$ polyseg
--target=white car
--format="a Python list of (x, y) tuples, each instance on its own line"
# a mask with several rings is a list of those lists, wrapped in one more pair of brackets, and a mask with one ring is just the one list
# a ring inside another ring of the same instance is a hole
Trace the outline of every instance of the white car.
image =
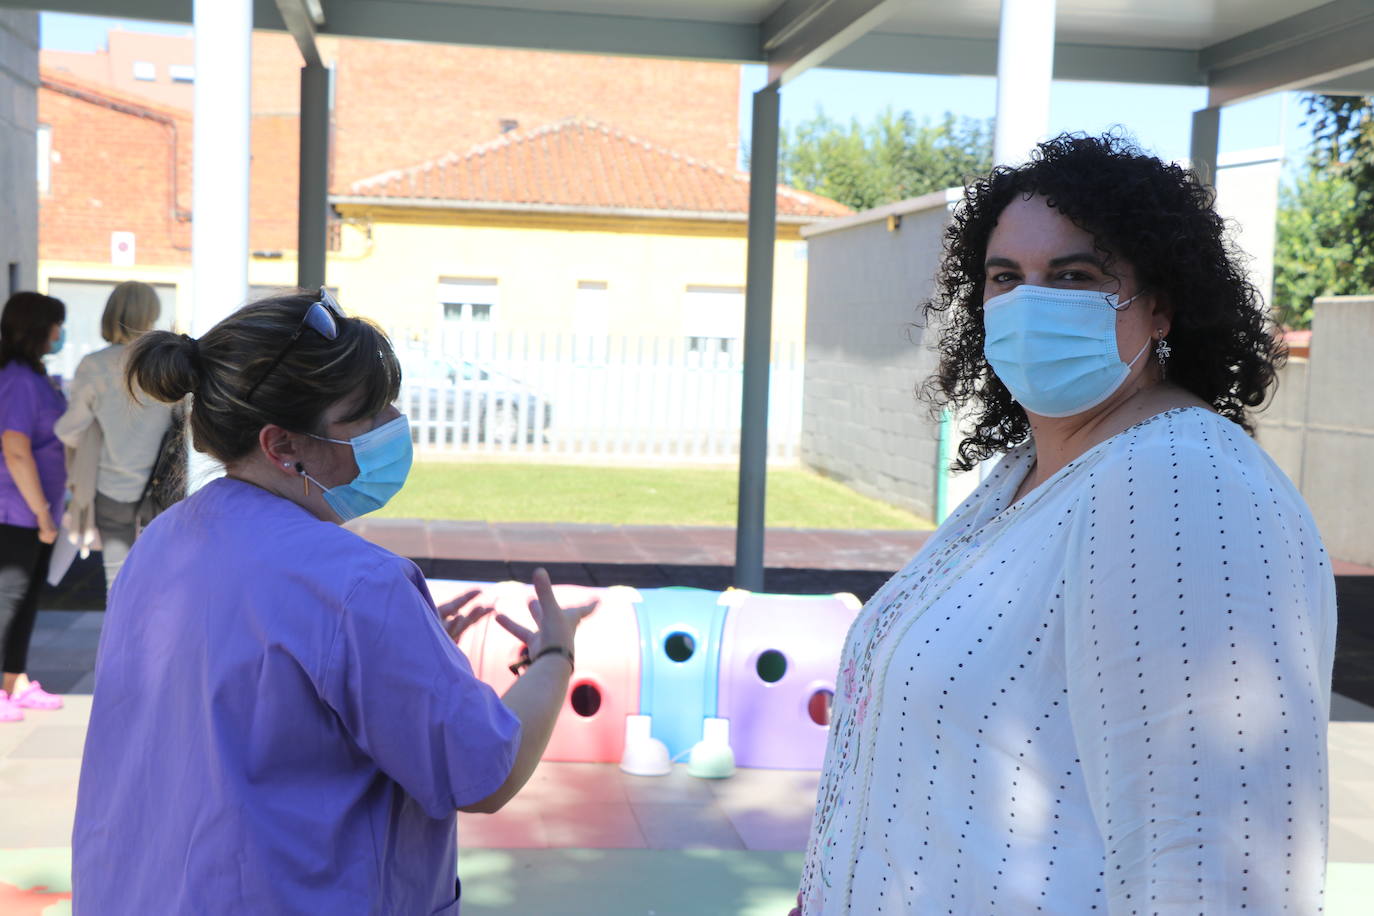
[[(492, 369), (484, 368), (468, 361), (431, 357), (407, 360), (403, 354), (404, 403), (398, 405), (414, 423), (445, 423), (442, 444), (488, 442), (504, 446), (519, 441), (535, 442), (551, 424), (552, 408), (548, 400), (519, 380)], [(421, 444), (439, 444), (437, 434), (430, 442)]]

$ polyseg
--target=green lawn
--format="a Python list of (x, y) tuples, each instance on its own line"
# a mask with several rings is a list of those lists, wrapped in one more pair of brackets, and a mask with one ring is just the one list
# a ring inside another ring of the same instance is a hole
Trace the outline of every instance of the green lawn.
[[(736, 520), (737, 473), (730, 469), (616, 467), (544, 464), (468, 462), (461, 463), (417, 462), (403, 491), (377, 517), (645, 525), (733, 526)], [(804, 470), (771, 470), (767, 485), (767, 524), (774, 527), (905, 529), (929, 529), (930, 521), (858, 494), (839, 484)]]

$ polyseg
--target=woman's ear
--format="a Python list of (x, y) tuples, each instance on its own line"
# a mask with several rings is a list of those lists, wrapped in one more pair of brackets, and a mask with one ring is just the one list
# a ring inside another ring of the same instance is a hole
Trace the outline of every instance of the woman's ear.
[(301, 458), (294, 435), (285, 429), (274, 424), (267, 424), (260, 429), (258, 439), (261, 451), (273, 465), (286, 467), (288, 469), (294, 468)]
[(1163, 330), (1162, 336), (1167, 337), (1171, 331), (1174, 317), (1174, 307), (1168, 296), (1164, 294), (1157, 294), (1151, 297), (1153, 307), (1151, 316), (1152, 324), (1152, 330), (1156, 331)]

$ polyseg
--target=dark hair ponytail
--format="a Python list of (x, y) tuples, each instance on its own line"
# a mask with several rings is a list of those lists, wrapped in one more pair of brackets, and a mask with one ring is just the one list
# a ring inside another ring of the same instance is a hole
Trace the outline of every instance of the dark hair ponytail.
[[(358, 318), (339, 318), (337, 338), (330, 340), (310, 329), (301, 330), (306, 311), (319, 300), (319, 292), (302, 290), (251, 302), (217, 324), (198, 340), (162, 331), (147, 332), (130, 346), (126, 366), (126, 381), (131, 392), (141, 390), (159, 401), (176, 402), (192, 394), (191, 423), (195, 448), (227, 464), (243, 458), (257, 447), (258, 435), (264, 425), (273, 424), (298, 432), (319, 432), (325, 410), (345, 399), (353, 399), (345, 423), (376, 415), (399, 397), (400, 368), (387, 336), (371, 322)], [(273, 362), (297, 331), (301, 334), (278, 362)], [(246, 395), (257, 385), (250, 403)]]
[(173, 403), (180, 401), (196, 389), (198, 381), (198, 368), (193, 354), (197, 343), (185, 335), (179, 335), (166, 331), (157, 330), (144, 333), (130, 347), (126, 362), (127, 382), (131, 394), (137, 397), (140, 391), (159, 401)]

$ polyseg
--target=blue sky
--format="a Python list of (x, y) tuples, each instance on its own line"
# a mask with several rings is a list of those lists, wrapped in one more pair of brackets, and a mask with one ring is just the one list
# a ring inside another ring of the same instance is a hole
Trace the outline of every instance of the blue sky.
[(181, 35), (191, 35), (192, 29), (184, 24), (85, 16), (72, 14), (43, 12), (40, 16), (40, 40), (42, 47), (61, 50), (94, 51), (105, 49), (105, 33), (110, 29), (119, 29)]
[[(782, 120), (785, 126), (809, 119), (819, 107), (835, 119), (869, 121), (886, 108), (911, 112), (919, 119), (935, 120), (948, 111), (960, 116), (989, 119), (995, 110), (995, 81), (991, 78), (909, 75), (814, 69), (784, 88), (782, 95)], [(1187, 157), (1192, 111), (1205, 106), (1205, 89), (1098, 83), (1056, 82), (1052, 88), (1051, 131), (1076, 130), (1099, 132), (1118, 125), (1130, 132), (1144, 147), (1167, 159)], [(1277, 94), (1223, 109), (1220, 149), (1223, 153), (1284, 145), (1291, 163), (1301, 161), (1309, 132), (1301, 126), (1303, 108), (1296, 94)], [(90, 51), (104, 48), (106, 31), (112, 27), (175, 34), (191, 34), (185, 25), (43, 12), (41, 22), (43, 47)], [(742, 136), (747, 143), (752, 92), (763, 84), (766, 70), (761, 66), (745, 66), (741, 82), (739, 121)]]
[[(948, 111), (962, 117), (989, 118), (994, 115), (996, 87), (994, 78), (913, 75), (813, 69), (783, 88), (781, 119), (785, 126), (809, 119), (819, 107), (832, 117), (867, 121), (888, 107), (898, 112), (910, 111), (920, 120), (936, 120)], [(1098, 133), (1121, 125), (1147, 149), (1168, 160), (1188, 157), (1192, 112), (1206, 105), (1206, 90), (1200, 87), (1176, 87), (1060, 81), (1053, 83), (1051, 101), (1051, 134), (1066, 130)], [(1304, 111), (1297, 93), (1276, 94), (1223, 109), (1220, 148), (1223, 153), (1284, 145), (1291, 160), (1301, 161), (1310, 132), (1301, 126)], [(740, 125), (743, 138), (748, 138), (751, 93), (766, 83), (765, 67), (746, 65), (742, 81)]]

